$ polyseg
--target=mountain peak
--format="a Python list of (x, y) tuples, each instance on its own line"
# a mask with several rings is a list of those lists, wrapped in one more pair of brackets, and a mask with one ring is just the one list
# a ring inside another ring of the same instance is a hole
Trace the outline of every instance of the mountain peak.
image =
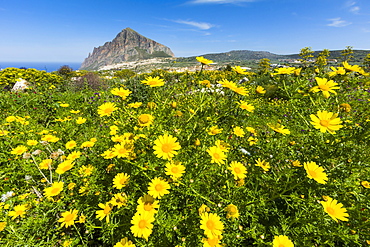
[(174, 57), (173, 53), (168, 47), (163, 45), (140, 34), (131, 28), (127, 27), (120, 32), (112, 41), (106, 43), (102, 46), (93, 49), (93, 53), (88, 56), (81, 65), (81, 69), (95, 70), (102, 66), (111, 65), (127, 61), (135, 61), (139, 60), (152, 58), (157, 57)]

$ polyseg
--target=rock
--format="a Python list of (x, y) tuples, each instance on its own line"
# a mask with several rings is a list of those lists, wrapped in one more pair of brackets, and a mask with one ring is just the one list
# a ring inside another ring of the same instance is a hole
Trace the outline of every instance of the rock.
[(152, 58), (159, 57), (174, 57), (174, 55), (170, 48), (154, 41), (141, 35), (135, 31), (130, 28), (126, 28), (121, 31), (111, 42), (106, 42), (103, 46), (95, 47), (92, 53), (86, 58), (82, 64), (80, 69), (91, 70), (96, 70), (104, 66), (112, 65), (128, 61), (135, 61)]
[(25, 80), (21, 78), (19, 78), (13, 87), (11, 91), (21, 91), (29, 87), (29, 83)]

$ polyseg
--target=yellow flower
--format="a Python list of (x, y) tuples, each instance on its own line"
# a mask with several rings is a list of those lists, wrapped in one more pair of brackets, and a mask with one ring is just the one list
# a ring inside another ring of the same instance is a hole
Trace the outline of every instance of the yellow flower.
[(158, 137), (154, 142), (155, 146), (152, 148), (155, 150), (154, 153), (158, 158), (168, 159), (169, 160), (173, 158), (177, 153), (176, 149), (177, 150), (181, 149), (181, 145), (177, 142), (177, 138), (172, 136), (172, 135), (165, 134), (163, 135)]
[(165, 181), (160, 178), (157, 178), (157, 177), (153, 179), (152, 180), (149, 184), (148, 189), (148, 194), (154, 197), (159, 199), (166, 194), (168, 194), (171, 192), (167, 191), (170, 189), (170, 185)]
[(71, 169), (74, 165), (73, 160), (67, 160), (59, 164), (56, 170), (56, 173), (60, 175), (65, 173), (67, 171)]
[(140, 213), (145, 211), (153, 214), (157, 213), (157, 209), (159, 208), (159, 201), (154, 199), (155, 198), (150, 195), (146, 194), (138, 199), (138, 201), (137, 212)]
[(122, 238), (119, 243), (118, 241), (113, 247), (135, 247), (135, 243), (134, 245), (130, 240), (129, 241), (127, 237), (123, 238)]
[(247, 69), (244, 69), (239, 66), (233, 66), (235, 67), (231, 67), (233, 71), (237, 72), (239, 74), (245, 75), (249, 73), (245, 70)]
[(210, 81), (208, 80), (202, 80), (204, 81), (199, 81), (199, 84), (204, 85), (209, 88), (210, 87), (211, 87)]
[(294, 73), (295, 69), (294, 67), (282, 67), (284, 68), (279, 68), (275, 69), (276, 73), (272, 73), (273, 75), (284, 74), (290, 74)]
[(11, 216), (12, 216), (12, 220), (13, 220), (19, 216), (24, 218), (25, 212), (27, 209), (27, 204), (23, 204), (25, 205), (18, 205), (14, 207), (13, 211), (9, 211), (8, 215)]
[(79, 151), (75, 151), (71, 153), (67, 156), (67, 160), (73, 161), (74, 160), (78, 158), (80, 158), (81, 154), (81, 152)]
[(128, 107), (133, 108), (139, 108), (142, 104), (142, 102), (134, 102), (136, 103), (132, 103), (128, 104)]
[(226, 158), (227, 158), (226, 155), (223, 150), (216, 146), (211, 146), (207, 151), (208, 153), (211, 157), (211, 163), (215, 163), (219, 164), (219, 165), (224, 163)]
[(86, 148), (93, 147), (95, 144), (95, 142), (90, 141), (86, 141), (82, 143), (80, 147), (83, 148), (88, 147)]
[(370, 183), (367, 181), (362, 181), (361, 184), (364, 188), (370, 189)]
[(294, 246), (293, 242), (286, 236), (284, 235), (280, 235), (278, 236), (274, 236), (273, 245), (273, 247), (294, 247)]
[(76, 223), (85, 223), (86, 219), (86, 216), (85, 215), (81, 213), (81, 216), (80, 214), (79, 219)]
[(70, 110), (70, 113), (75, 114), (81, 113), (80, 112), (80, 110)]
[(158, 76), (153, 78), (153, 77), (150, 76), (145, 79), (146, 80), (141, 81), (142, 84), (145, 84), (151, 87), (156, 87), (163, 86), (165, 84), (164, 80), (159, 78)]
[(226, 218), (238, 218), (240, 216), (239, 213), (237, 206), (233, 205), (234, 204), (229, 204), (225, 209), (225, 210), (227, 213)]
[(359, 73), (363, 71), (363, 69), (358, 65), (349, 65), (347, 61), (345, 61), (342, 63), (344, 68), (348, 71), (359, 72)]
[(154, 118), (155, 117), (150, 114), (141, 114), (138, 118), (138, 120), (139, 126), (143, 127), (146, 126), (150, 126), (153, 122)]
[(302, 167), (303, 165), (299, 162), (301, 161), (296, 160), (295, 161), (291, 161), (293, 166), (296, 167)]
[(39, 164), (39, 168), (42, 169), (48, 169), (50, 168), (52, 163), (52, 159), (46, 159), (44, 160)]
[(338, 219), (342, 221), (348, 221), (349, 214), (348, 214), (346, 209), (344, 208), (342, 203), (338, 203), (338, 201), (329, 197), (328, 196), (326, 201), (322, 201), (320, 202), (324, 208), (324, 211), (333, 219), (337, 222), (338, 222)]
[(284, 134), (282, 135), (290, 134), (290, 131), (288, 129), (284, 129), (284, 126), (280, 124), (276, 123), (274, 124), (267, 124), (270, 128), (279, 133)]
[(123, 99), (121, 100), (125, 100), (132, 92), (130, 90), (122, 88), (115, 88), (110, 91), (113, 95), (119, 96)]
[(239, 94), (244, 96), (248, 95), (249, 91), (244, 87), (237, 87), (233, 89), (233, 91)]
[(255, 145), (257, 143), (258, 139), (251, 136), (252, 137), (249, 137), (247, 141), (248, 141), (250, 146)]
[(256, 162), (255, 166), (257, 166), (261, 167), (264, 171), (268, 171), (271, 167), (269, 163), (270, 162), (267, 162), (264, 160), (261, 161), (259, 157), (258, 160), (255, 160)]
[(196, 57), (196, 60), (202, 64), (203, 65), (208, 65), (212, 63), (213, 63), (213, 61), (205, 58), (201, 56), (200, 57)]
[(256, 93), (261, 94), (265, 94), (266, 92), (266, 90), (261, 86), (257, 86), (256, 91)]
[(334, 90), (334, 89), (338, 89), (341, 88), (337, 86), (338, 84), (339, 83), (335, 83), (333, 80), (329, 80), (329, 82), (326, 78), (322, 78), (316, 77), (315, 79), (318, 85), (311, 88), (310, 91), (315, 92), (319, 92), (320, 90), (325, 98), (329, 98), (330, 97), (330, 93), (337, 94)]
[(27, 143), (28, 146), (34, 146), (38, 144), (38, 141), (34, 140), (28, 140)]
[(112, 150), (114, 157), (123, 158), (127, 158), (129, 157), (131, 152), (133, 151), (134, 147), (133, 142), (128, 140), (125, 140), (113, 146)]
[(45, 135), (40, 139), (43, 141), (49, 142), (53, 142), (53, 143), (58, 141), (61, 139), (52, 135)]
[(204, 204), (203, 204), (199, 207), (198, 211), (199, 215), (200, 216), (206, 212), (209, 212), (210, 210), (210, 208)]
[(58, 222), (62, 222), (61, 227), (63, 227), (63, 226), (67, 228), (70, 226), (74, 225), (76, 223), (74, 222), (76, 219), (78, 214), (78, 210), (74, 209), (72, 210), (61, 213), (62, 218), (59, 219)]
[(331, 112), (323, 111), (317, 111), (317, 116), (313, 114), (310, 115), (311, 120), (312, 120), (311, 124), (313, 124), (314, 128), (318, 129), (322, 132), (324, 133), (327, 131), (332, 134), (335, 134), (335, 132), (344, 126), (340, 125), (342, 123), (341, 119), (337, 117), (338, 115)]
[(66, 149), (72, 149), (77, 146), (77, 143), (74, 141), (72, 140), (68, 142), (65, 144)]
[(0, 136), (5, 136), (9, 134), (9, 131), (4, 130), (0, 130)]
[(237, 180), (244, 179), (246, 176), (247, 171), (245, 166), (241, 163), (236, 161), (232, 161), (227, 169), (231, 171), (234, 176), (234, 179)]
[(340, 108), (344, 111), (348, 113), (349, 112), (351, 111), (351, 106), (350, 105), (346, 103), (342, 103), (341, 105), (340, 103)]
[(0, 232), (4, 230), (7, 224), (7, 222), (0, 222)]
[(211, 126), (207, 132), (209, 135), (215, 135), (223, 132), (221, 131), (224, 130), (217, 127), (219, 126), (212, 126), (212, 128)]
[(328, 180), (326, 173), (325, 173), (323, 168), (319, 166), (314, 162), (305, 162), (304, 165), (304, 167), (307, 173), (307, 177), (311, 179), (313, 179), (319, 183), (324, 184), (326, 184), (326, 180)]
[(78, 124), (82, 124), (86, 122), (88, 120), (86, 118), (78, 117), (80, 118), (76, 119), (76, 123)]
[(224, 246), (220, 244), (220, 240), (222, 239), (222, 236), (220, 235), (212, 238), (204, 238), (202, 239), (203, 247), (221, 247)]
[(79, 174), (84, 177), (89, 176), (91, 175), (93, 170), (94, 170), (94, 167), (90, 164), (87, 166), (83, 165), (79, 170)]
[(181, 162), (170, 162), (166, 164), (165, 173), (167, 175), (171, 176), (171, 177), (174, 181), (178, 179), (182, 176), (185, 171), (185, 166), (181, 165)]
[(108, 102), (106, 103), (105, 103), (98, 107), (98, 113), (100, 116), (101, 117), (106, 116), (110, 116), (114, 111), (118, 109), (114, 103)]
[(236, 83), (229, 81), (225, 79), (222, 80), (217, 82), (220, 84), (224, 87), (228, 88), (234, 91), (235, 90), (239, 87), (236, 84)]
[(222, 235), (222, 232), (224, 228), (224, 226), (220, 218), (217, 214), (209, 213), (205, 213), (201, 215), (201, 224), (200, 228), (204, 230), (204, 234), (209, 238), (213, 238)]
[(69, 107), (69, 104), (65, 103), (61, 103), (60, 106), (63, 107)]
[(16, 148), (12, 149), (11, 154), (20, 155), (21, 155), (29, 150), (28, 149), (28, 148), (22, 145), (17, 146)]
[(44, 191), (45, 196), (50, 198), (51, 197), (55, 196), (60, 194), (60, 193), (63, 189), (64, 183), (62, 182), (54, 182), (51, 187), (45, 188)]
[(9, 116), (4, 120), (7, 122), (13, 122), (17, 120), (18, 119), (14, 116)]
[(328, 73), (329, 77), (332, 77), (336, 75), (345, 75), (346, 73), (346, 71), (344, 67), (338, 67), (336, 68), (332, 66), (331, 68), (333, 71)]
[(152, 222), (155, 220), (153, 214), (148, 212), (142, 212), (138, 213), (138, 211), (133, 217), (131, 221), (132, 226), (130, 228), (132, 233), (135, 237), (139, 237), (148, 240), (148, 238), (151, 234), (152, 232), (153, 226)]
[(240, 101), (240, 102), (239, 104), (241, 109), (244, 109), (248, 111), (248, 112), (252, 112), (256, 109), (255, 108), (253, 105), (249, 104), (248, 103), (244, 101)]
[(105, 204), (101, 203), (99, 203), (98, 206), (103, 210), (97, 210), (96, 213), (96, 218), (100, 219), (98, 220), (103, 220), (105, 217), (106, 219), (107, 224), (109, 221), (109, 215), (112, 209), (112, 206), (109, 202)]
[(249, 131), (249, 132), (254, 134), (257, 135), (257, 134), (256, 130), (252, 127), (246, 127), (246, 130)]
[(113, 187), (118, 189), (122, 189), (123, 187), (127, 186), (128, 183), (130, 179), (130, 176), (128, 174), (124, 173), (120, 173), (116, 175), (113, 180)]
[(127, 195), (124, 193), (118, 193), (113, 196), (109, 202), (114, 206), (117, 206), (119, 208), (123, 206), (126, 206), (127, 202)]

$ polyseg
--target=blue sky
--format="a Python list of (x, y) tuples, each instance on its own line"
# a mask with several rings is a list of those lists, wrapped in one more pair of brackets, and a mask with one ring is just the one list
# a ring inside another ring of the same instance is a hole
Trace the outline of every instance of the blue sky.
[(82, 62), (93, 49), (113, 39), (123, 28), (130, 27), (143, 35), (171, 48), (177, 57), (181, 57), (238, 50), (269, 51), (278, 54), (287, 54), (298, 53), (302, 47), (310, 47), (314, 50), (341, 50), (348, 46), (358, 49), (370, 50), (370, 0), (163, 0), (159, 1), (147, 0), (107, 0), (103, 1), (71, 0), (56, 1), (50, 0), (0, 0), (0, 61), (39, 62)]

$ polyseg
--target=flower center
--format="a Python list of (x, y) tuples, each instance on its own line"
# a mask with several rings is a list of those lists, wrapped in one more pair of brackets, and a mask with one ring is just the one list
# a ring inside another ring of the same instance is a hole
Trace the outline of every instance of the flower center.
[(319, 85), (318, 87), (323, 91), (329, 91), (330, 89), (328, 85)]
[(110, 213), (111, 209), (109, 206), (106, 206), (104, 209), (104, 214), (106, 215)]
[(54, 195), (59, 193), (59, 188), (54, 188), (51, 190), (51, 194), (55, 194)]
[(22, 215), (24, 211), (22, 210), (18, 210), (17, 212), (16, 210), (16, 215)]
[(142, 115), (139, 117), (139, 121), (141, 124), (145, 124), (149, 122), (150, 120), (148, 115)]
[(138, 225), (140, 229), (142, 229), (146, 228), (146, 223), (147, 225), (146, 220), (140, 220)]
[(317, 177), (317, 173), (315, 171), (311, 170), (309, 170), (309, 174), (312, 175), (310, 176), (314, 178)]
[(156, 191), (162, 191), (164, 188), (162, 184), (157, 184), (155, 187)]
[(325, 126), (323, 127), (328, 127), (329, 125), (329, 121), (327, 120), (320, 120), (320, 125)]
[(114, 110), (111, 108), (106, 108), (105, 110), (104, 108), (104, 113), (108, 113), (107, 114), (112, 112)]
[(171, 173), (176, 173), (174, 174), (179, 173), (179, 168), (177, 167), (172, 167), (171, 171), (173, 172)]
[(123, 179), (120, 179), (119, 183), (123, 185), (124, 184), (126, 183), (126, 179), (125, 178), (121, 178)]
[(219, 158), (220, 160), (220, 154), (219, 153), (215, 153), (214, 152), (213, 157), (218, 160)]
[(329, 207), (326, 208), (326, 209), (329, 214), (333, 215), (335, 212), (335, 210), (333, 208)]
[(148, 203), (145, 203), (144, 206), (144, 210), (147, 211), (151, 211), (153, 209), (152, 204)]
[(166, 143), (162, 145), (162, 148), (161, 148), (164, 153), (168, 153), (171, 152), (172, 148), (170, 144), (168, 143)]
[(215, 224), (212, 220), (208, 220), (206, 224), (207, 228), (211, 230), (214, 230), (215, 228)]
[(70, 214), (65, 217), (65, 222), (68, 222), (73, 221), (73, 216), (75, 215), (72, 214)]
[(238, 174), (241, 173), (241, 169), (239, 167), (235, 167), (234, 170), (234, 172)]
[(236, 208), (234, 207), (229, 207), (228, 210), (230, 214), (235, 214), (236, 212)]

